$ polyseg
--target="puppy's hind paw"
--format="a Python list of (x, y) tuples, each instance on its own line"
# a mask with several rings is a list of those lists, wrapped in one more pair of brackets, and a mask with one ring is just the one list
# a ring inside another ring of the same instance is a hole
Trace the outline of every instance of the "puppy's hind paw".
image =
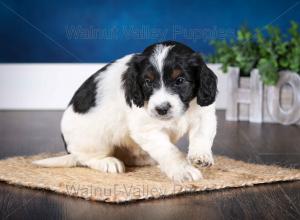
[(123, 162), (118, 159), (114, 157), (105, 157), (107, 158), (99, 159), (94, 159), (87, 162), (86, 165), (92, 168), (103, 172), (110, 173), (121, 173), (125, 172), (125, 167)]

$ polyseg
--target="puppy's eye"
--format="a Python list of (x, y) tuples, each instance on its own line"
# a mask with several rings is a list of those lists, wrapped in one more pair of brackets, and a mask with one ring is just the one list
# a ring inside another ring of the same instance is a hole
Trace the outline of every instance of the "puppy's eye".
[(179, 85), (183, 83), (184, 81), (185, 83), (185, 79), (182, 77), (178, 77), (175, 82), (176, 85)]
[(152, 81), (150, 79), (146, 78), (145, 81), (145, 85), (149, 87), (152, 87)]

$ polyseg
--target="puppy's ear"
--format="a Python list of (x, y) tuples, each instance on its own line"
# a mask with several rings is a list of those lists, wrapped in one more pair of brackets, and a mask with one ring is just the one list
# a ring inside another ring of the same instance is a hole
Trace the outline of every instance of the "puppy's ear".
[(198, 53), (194, 53), (191, 57), (189, 61), (189, 65), (194, 69), (196, 75), (195, 75), (197, 83), (197, 103), (201, 106), (207, 106), (211, 104), (215, 101), (217, 92), (217, 78), (216, 76), (211, 69), (209, 69), (201, 57)]
[(134, 56), (127, 65), (128, 65), (128, 67), (127, 71), (123, 74), (122, 78), (124, 91), (125, 91), (125, 98), (127, 103), (131, 108), (132, 106), (132, 101), (136, 106), (140, 107), (144, 107), (144, 96), (142, 90), (142, 88), (139, 81), (140, 67), (141, 63), (146, 58), (140, 55), (134, 55)]

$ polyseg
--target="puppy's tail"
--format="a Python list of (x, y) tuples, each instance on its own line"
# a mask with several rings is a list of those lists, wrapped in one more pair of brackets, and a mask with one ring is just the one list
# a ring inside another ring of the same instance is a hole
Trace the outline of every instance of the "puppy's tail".
[(46, 167), (75, 167), (78, 163), (75, 156), (72, 154), (68, 154), (66, 155), (55, 157), (39, 160), (33, 161), (32, 163), (39, 166)]

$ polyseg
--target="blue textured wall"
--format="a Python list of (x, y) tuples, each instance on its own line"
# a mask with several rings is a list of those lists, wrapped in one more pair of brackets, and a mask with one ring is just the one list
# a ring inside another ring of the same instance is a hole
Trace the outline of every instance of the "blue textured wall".
[(300, 2), (293, 0), (286, 0), (276, 1), (272, 0), (260, 1), (249, 0), (245, 1), (232, 0), (224, 1), (219, 0), (191, 1), (160, 0), (160, 1), (141, 0), (125, 1), (118, 0), (104, 1), (77, 1), (55, 0), (50, 1), (36, 0), (17, 1), (7, 0), (0, 0), (0, 62), (107, 62), (129, 53), (141, 51), (144, 47), (154, 42), (169, 39), (177, 40), (186, 43), (198, 51), (207, 54), (212, 52), (212, 48), (208, 43), (210, 39), (216, 38), (220, 39), (234, 36), (235, 30), (242, 24), (246, 24), (252, 28), (261, 27), (267, 24), (272, 23), (286, 30), (290, 20), (300, 21)]

